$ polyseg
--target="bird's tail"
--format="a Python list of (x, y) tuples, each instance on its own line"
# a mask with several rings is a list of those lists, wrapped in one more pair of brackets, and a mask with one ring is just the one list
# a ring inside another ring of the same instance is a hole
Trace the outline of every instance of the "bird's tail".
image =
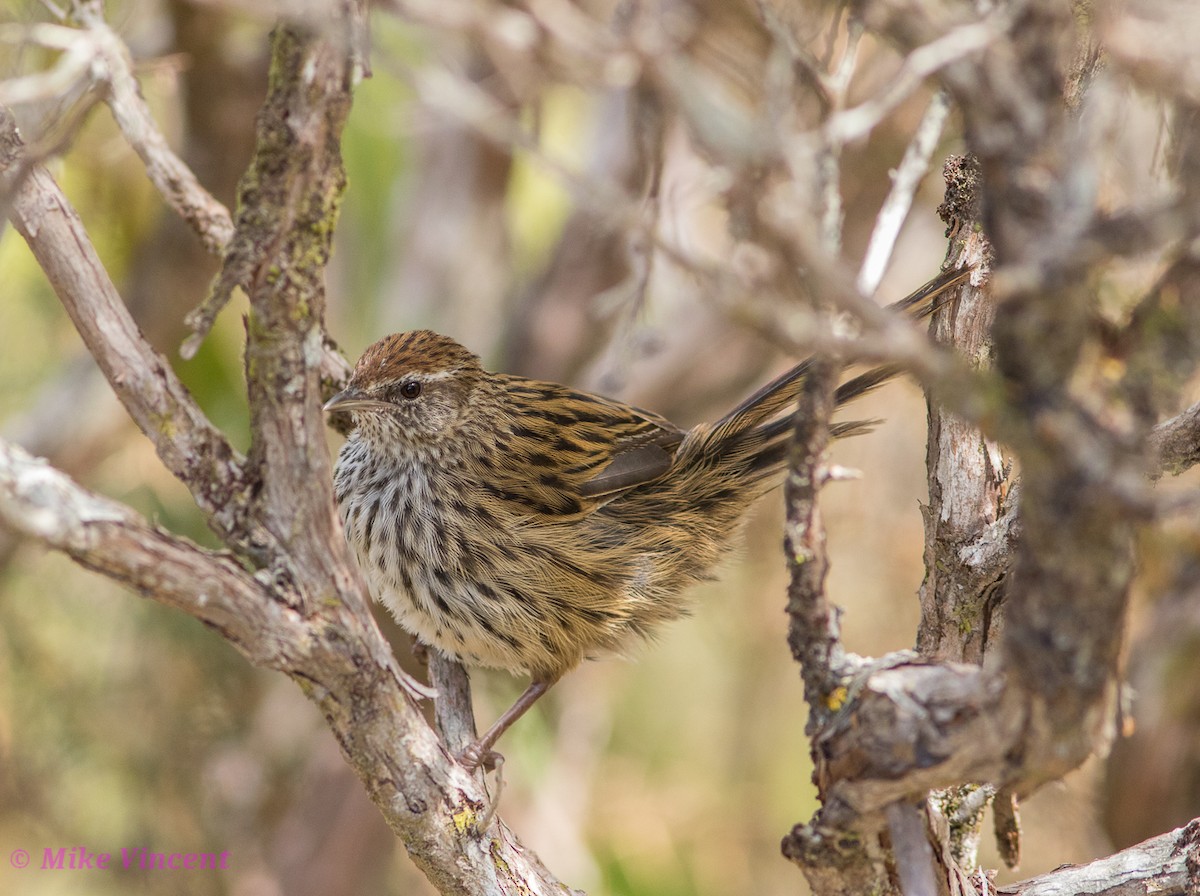
[[(708, 461), (743, 466), (744, 472), (765, 477), (782, 468), (786, 460), (790, 434), (795, 426), (795, 413), (783, 414), (794, 406), (812, 364), (811, 360), (805, 360), (760, 389), (699, 435), (704, 445), (695, 444), (696, 457), (705, 457)], [(906, 312), (918, 320), (925, 318), (944, 305), (951, 298), (950, 291), (970, 277), (972, 270), (945, 271), (905, 298), (889, 306), (891, 310)], [(871, 369), (844, 382), (836, 391), (835, 402), (840, 407), (872, 391), (901, 372), (899, 365), (887, 365)], [(859, 434), (870, 429), (874, 421), (853, 421), (834, 424), (830, 433), (837, 438)], [(681, 452), (692, 446), (684, 445)]]

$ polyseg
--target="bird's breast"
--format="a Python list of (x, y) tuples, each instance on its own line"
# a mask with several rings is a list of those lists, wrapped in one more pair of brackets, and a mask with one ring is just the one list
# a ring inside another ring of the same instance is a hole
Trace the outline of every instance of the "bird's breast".
[(537, 641), (536, 628), (520, 619), (523, 597), (512, 583), (521, 579), (511, 568), (514, 558), (509, 536), (491, 513), (471, 500), (477, 490), (466, 482), (418, 464), (381, 465), (373, 463), (358, 450), (340, 458), (334, 484), (346, 537), (374, 598), (385, 605), (405, 629), (427, 643), (469, 663), (524, 672), (531, 668), (529, 640)]

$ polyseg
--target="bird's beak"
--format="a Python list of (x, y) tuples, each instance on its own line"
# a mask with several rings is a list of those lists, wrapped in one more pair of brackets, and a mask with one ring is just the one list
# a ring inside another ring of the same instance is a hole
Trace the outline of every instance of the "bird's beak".
[(370, 398), (359, 388), (351, 386), (338, 393), (325, 403), (323, 410), (330, 413), (335, 412), (349, 412), (359, 409), (365, 409), (382, 403)]

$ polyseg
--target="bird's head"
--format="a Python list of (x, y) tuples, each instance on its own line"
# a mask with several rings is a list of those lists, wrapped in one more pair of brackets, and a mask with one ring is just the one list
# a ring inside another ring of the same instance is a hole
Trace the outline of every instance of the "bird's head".
[(350, 412), (361, 437), (370, 441), (399, 442), (409, 446), (435, 443), (460, 431), (472, 409), (476, 395), (487, 376), (477, 357), (455, 341), (426, 329), (387, 336), (367, 348), (359, 359), (345, 388), (324, 405), (326, 412)]

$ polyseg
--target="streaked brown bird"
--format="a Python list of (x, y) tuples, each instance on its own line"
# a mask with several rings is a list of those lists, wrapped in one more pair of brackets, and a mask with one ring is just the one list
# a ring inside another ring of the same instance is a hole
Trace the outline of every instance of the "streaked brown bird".
[[(412, 635), (467, 664), (499, 668), (531, 676), (531, 683), (517, 701), (459, 758), (470, 768), (488, 760), (494, 743), (554, 682), (584, 659), (621, 651), (686, 612), (685, 590), (707, 577), (733, 545), (738, 527), (755, 500), (782, 482), (797, 396), (809, 365), (804, 361), (764, 387), (716, 422), (683, 430), (655, 413), (563, 385), (486, 371), (474, 354), (447, 337), (423, 330), (387, 336), (363, 352), (345, 389), (325, 404), (326, 411), (350, 412), (355, 425), (336, 462), (335, 489), (345, 533), (372, 592)], [(925, 311), (966, 273), (951, 271), (893, 307)], [(844, 383), (836, 394), (839, 405), (862, 395), (898, 372), (881, 367)], [(865, 427), (854, 422), (837, 424), (832, 435), (845, 436)]]

